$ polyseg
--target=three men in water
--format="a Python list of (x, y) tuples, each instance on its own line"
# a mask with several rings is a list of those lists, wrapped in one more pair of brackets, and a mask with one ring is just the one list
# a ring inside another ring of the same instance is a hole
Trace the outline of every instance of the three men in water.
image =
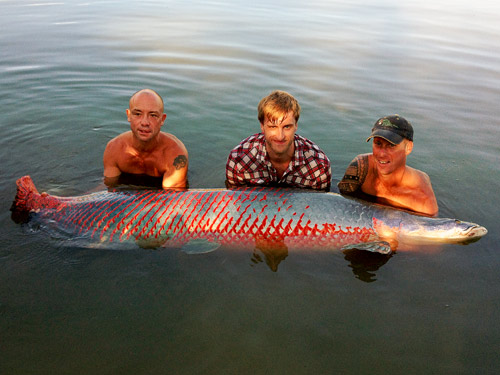
[(355, 157), (347, 168), (343, 178), (338, 185), (340, 192), (347, 195), (353, 195), (363, 198), (376, 197), (378, 202), (388, 205), (409, 210), (431, 216), (436, 216), (438, 212), (438, 207), (429, 176), (425, 172), (406, 166), (406, 158), (413, 150), (413, 127), (407, 120), (398, 115), (391, 115), (379, 119), (372, 128), (372, 132), (367, 141), (373, 138), (372, 154), (362, 154)]
[(105, 149), (103, 157), (105, 183), (108, 187), (116, 185), (122, 173), (137, 175), (144, 175), (161, 178), (163, 188), (187, 188), (188, 153), (183, 143), (173, 135), (160, 131), (165, 121), (164, 104), (160, 95), (151, 89), (145, 89), (137, 92), (130, 98), (129, 107), (126, 111), (131, 130), (121, 134), (109, 141)]
[[(287, 92), (276, 90), (261, 100), (258, 106), (258, 116), (261, 132), (246, 138), (230, 152), (226, 165), (226, 186), (230, 188), (242, 186), (279, 186), (330, 191), (331, 177), (331, 168), (329, 159), (315, 143), (297, 134), (300, 106), (295, 98)], [(406, 165), (406, 158), (413, 150), (413, 127), (407, 120), (397, 114), (378, 119), (367, 142), (373, 138), (372, 153), (358, 155), (352, 160), (338, 186), (341, 193), (371, 200), (375, 198), (380, 203), (435, 217), (438, 212), (438, 206), (428, 175)], [(108, 142), (103, 157), (105, 182), (109, 187), (117, 184), (121, 174), (144, 175), (161, 178), (163, 188), (187, 188), (188, 153), (183, 143), (172, 134), (160, 132), (166, 118), (162, 97), (151, 89), (137, 91), (130, 99), (129, 107), (126, 111), (131, 130), (119, 135)]]
[(258, 119), (260, 123), (261, 133), (255, 134), (245, 139), (230, 152), (226, 165), (226, 187), (253, 186), (280, 186), (315, 189), (329, 191), (331, 182), (331, 169), (329, 159), (321, 149), (311, 141), (297, 134), (298, 122), (300, 115), (300, 106), (296, 99), (287, 92), (276, 90), (261, 100), (258, 106)]

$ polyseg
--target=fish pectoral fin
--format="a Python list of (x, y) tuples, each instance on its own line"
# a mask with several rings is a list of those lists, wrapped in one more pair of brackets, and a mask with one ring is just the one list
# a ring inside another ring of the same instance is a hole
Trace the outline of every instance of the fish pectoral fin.
[(191, 240), (182, 246), (181, 249), (184, 253), (189, 254), (202, 254), (211, 252), (217, 250), (221, 246), (219, 243), (210, 241), (205, 239), (194, 239), (196, 240)]
[(354, 249), (363, 250), (371, 252), (374, 252), (382, 254), (391, 254), (392, 251), (389, 242), (383, 241), (374, 241), (372, 242), (367, 242), (347, 245), (342, 247), (342, 250), (347, 250)]

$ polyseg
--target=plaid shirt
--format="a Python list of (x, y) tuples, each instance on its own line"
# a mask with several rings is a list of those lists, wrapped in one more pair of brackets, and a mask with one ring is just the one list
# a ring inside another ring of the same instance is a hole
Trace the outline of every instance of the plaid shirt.
[(302, 136), (295, 134), (294, 139), (295, 150), (291, 162), (280, 180), (275, 169), (272, 165), (267, 154), (263, 132), (246, 138), (230, 152), (226, 166), (226, 182), (231, 187), (235, 187), (247, 185), (275, 185), (322, 190), (330, 190), (331, 178), (331, 169), (329, 159), (317, 145)]

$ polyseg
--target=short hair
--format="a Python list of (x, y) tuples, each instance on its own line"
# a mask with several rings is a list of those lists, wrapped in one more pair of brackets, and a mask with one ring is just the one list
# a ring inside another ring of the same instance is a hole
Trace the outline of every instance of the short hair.
[(160, 94), (158, 94), (155, 90), (149, 89), (143, 89), (136, 91), (130, 98), (129, 103), (133, 100), (135, 96), (143, 92), (152, 94), (158, 97), (161, 103), (162, 113), (164, 110), (164, 103), (163, 99)]
[(288, 112), (292, 111), (296, 122), (299, 120), (301, 108), (297, 100), (290, 94), (284, 91), (276, 90), (260, 100), (258, 107), (258, 119), (261, 124), (263, 124), (266, 117), (270, 122), (275, 122), (279, 119), (284, 117)]

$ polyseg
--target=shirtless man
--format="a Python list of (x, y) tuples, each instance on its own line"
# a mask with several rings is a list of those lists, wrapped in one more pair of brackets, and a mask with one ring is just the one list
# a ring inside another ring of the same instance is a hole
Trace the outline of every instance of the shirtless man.
[(130, 98), (129, 107), (126, 111), (131, 130), (121, 134), (109, 141), (105, 149), (103, 157), (104, 171), (104, 181), (107, 186), (113, 186), (117, 184), (121, 174), (126, 173), (136, 175), (144, 175), (162, 178), (162, 188), (185, 188), (187, 184), (188, 154), (184, 144), (174, 135), (160, 131), (165, 121), (164, 105), (161, 96), (151, 89), (145, 89), (137, 92)]
[(377, 202), (412, 211), (429, 216), (436, 216), (438, 212), (438, 207), (429, 176), (425, 172), (406, 166), (406, 158), (413, 150), (413, 127), (406, 119), (398, 115), (391, 115), (377, 120), (367, 141), (373, 138), (372, 154), (366, 154), (358, 155), (349, 165), (342, 180), (338, 184), (339, 189), (342, 194), (357, 196), (363, 198), (376, 197)]

